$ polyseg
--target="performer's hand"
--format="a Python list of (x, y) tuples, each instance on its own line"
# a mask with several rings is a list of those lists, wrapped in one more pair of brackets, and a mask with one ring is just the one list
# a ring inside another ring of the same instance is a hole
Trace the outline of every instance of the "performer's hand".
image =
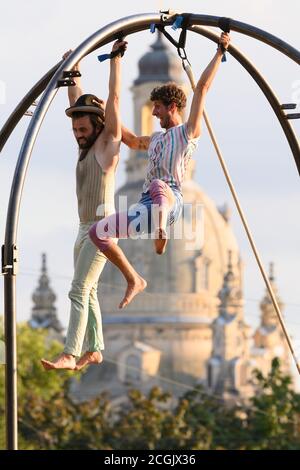
[(222, 32), (220, 37), (219, 44), (221, 44), (225, 49), (229, 49), (228, 48), (230, 41), (230, 37), (229, 33)]
[(62, 59), (66, 60), (70, 55), (73, 51), (74, 50), (70, 49), (68, 51), (63, 54)]
[[(70, 56), (73, 51), (74, 50), (70, 49), (64, 53), (62, 57), (63, 60), (65, 60)], [(75, 65), (72, 70), (77, 71), (79, 70), (79, 63), (75, 64)]]
[(118, 40), (113, 44), (112, 51), (113, 52), (117, 50), (120, 49), (125, 52), (127, 49), (128, 42), (123, 40)]

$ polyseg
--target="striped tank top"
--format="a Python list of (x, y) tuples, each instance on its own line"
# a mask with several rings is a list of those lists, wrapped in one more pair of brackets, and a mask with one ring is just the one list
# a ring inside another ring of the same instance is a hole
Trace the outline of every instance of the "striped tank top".
[(115, 212), (114, 199), (114, 195), (115, 175), (114, 171), (104, 172), (96, 159), (95, 155), (94, 146), (92, 146), (89, 150), (86, 156), (82, 161), (78, 160), (76, 170), (76, 191), (78, 203), (78, 211), (80, 222), (85, 223), (97, 221)]
[(197, 146), (198, 138), (189, 140), (187, 134), (186, 128), (187, 124), (186, 123), (173, 127), (164, 132), (156, 132), (152, 134), (149, 145), (148, 151), (149, 161), (147, 169), (147, 173), (143, 187), (143, 192), (148, 192), (150, 184), (153, 179), (159, 179), (165, 182), (170, 186), (175, 186), (181, 189), (181, 184), (183, 180), (187, 165), (193, 152)]

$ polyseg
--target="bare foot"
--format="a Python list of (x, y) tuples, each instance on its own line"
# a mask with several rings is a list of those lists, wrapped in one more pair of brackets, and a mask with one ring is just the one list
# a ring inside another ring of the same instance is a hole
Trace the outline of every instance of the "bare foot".
[(92, 352), (86, 352), (79, 360), (76, 364), (76, 370), (80, 370), (84, 367), (89, 364), (98, 364), (102, 362), (103, 361), (103, 357), (101, 353), (102, 352), (96, 351)]
[(119, 306), (120, 310), (121, 309), (127, 306), (137, 294), (141, 292), (146, 288), (147, 284), (147, 283), (142, 277), (138, 276), (133, 280), (135, 281), (128, 283), (127, 289), (124, 297)]
[(63, 369), (74, 370), (76, 366), (76, 362), (74, 356), (68, 354), (62, 353), (57, 360), (52, 362), (45, 359), (41, 359), (41, 362), (43, 366), (46, 370), (55, 369)]
[(166, 231), (162, 228), (158, 228), (155, 233), (155, 239), (154, 241), (156, 253), (160, 255), (164, 253), (166, 248), (167, 242), (168, 240)]

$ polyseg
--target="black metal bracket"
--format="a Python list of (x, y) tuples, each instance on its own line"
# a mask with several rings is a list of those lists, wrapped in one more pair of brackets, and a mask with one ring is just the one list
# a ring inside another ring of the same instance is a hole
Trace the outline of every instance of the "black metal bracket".
[(76, 82), (74, 80), (68, 79), (62, 79), (57, 81), (57, 86), (56, 86), (57, 88), (62, 87), (76, 86)]
[(165, 25), (156, 25), (157, 28), (176, 48), (179, 56), (183, 62), (186, 61), (190, 64), (185, 49), (187, 33), (187, 29), (190, 24), (190, 20), (191, 14), (185, 13), (179, 14), (181, 13), (171, 11), (170, 9), (166, 11), (160, 11), (161, 15), (161, 21), (165, 22), (170, 20), (170, 18), (175, 18), (175, 25), (176, 23), (176, 18), (181, 19), (180, 24), (176, 25), (175, 29), (181, 28), (181, 32), (178, 41), (173, 38), (165, 29)]
[[(25, 116), (29, 116), (32, 117), (33, 115), (33, 111), (32, 111), (28, 108), (27, 112), (26, 110), (24, 114)], [(35, 107), (39, 104), (35, 101), (33, 101), (31, 105), (31, 106)]]
[(69, 71), (63, 71), (63, 73), (62, 77), (65, 78), (81, 77), (82, 76), (80, 72), (81, 71), (76, 70), (73, 70)]
[(282, 104), (281, 107), (282, 110), (288, 109), (286, 110), (292, 109), (296, 109), (297, 105), (296, 103), (285, 103), (287, 104)]
[(218, 23), (219, 28), (223, 30), (225, 33), (229, 33), (231, 28), (231, 18), (225, 17), (220, 17)]
[[(18, 248), (16, 245), (12, 245), (11, 250), (10, 256), (7, 256), (7, 251), (6, 253), (5, 245), (2, 245), (1, 251), (2, 257), (2, 273), (3, 275), (7, 274), (10, 270), (12, 275), (16, 275), (18, 272)], [(8, 265), (8, 257), (12, 260), (10, 265), (9, 263)]]
[(5, 249), (5, 245), (2, 245), (1, 250), (1, 255), (2, 271), (1, 269), (2, 274), (5, 274), (5, 267), (4, 267), (6, 263), (5, 264), (4, 257)]
[(290, 113), (292, 114), (287, 114), (286, 117), (286, 119), (290, 120), (293, 119), (300, 119), (300, 113)]

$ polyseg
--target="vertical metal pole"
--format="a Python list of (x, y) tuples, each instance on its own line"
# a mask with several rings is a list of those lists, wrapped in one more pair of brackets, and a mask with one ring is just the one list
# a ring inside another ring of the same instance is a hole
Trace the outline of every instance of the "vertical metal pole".
[(18, 433), (17, 410), (17, 348), (16, 325), (16, 272), (15, 268), (17, 261), (16, 246), (10, 246), (4, 245), (2, 249), (2, 262), (3, 264), (2, 271), (4, 275), (4, 294), (5, 316), (5, 336), (6, 362), (5, 366), (6, 370), (5, 387), (5, 403), (6, 425), (6, 448), (9, 450), (18, 450)]

